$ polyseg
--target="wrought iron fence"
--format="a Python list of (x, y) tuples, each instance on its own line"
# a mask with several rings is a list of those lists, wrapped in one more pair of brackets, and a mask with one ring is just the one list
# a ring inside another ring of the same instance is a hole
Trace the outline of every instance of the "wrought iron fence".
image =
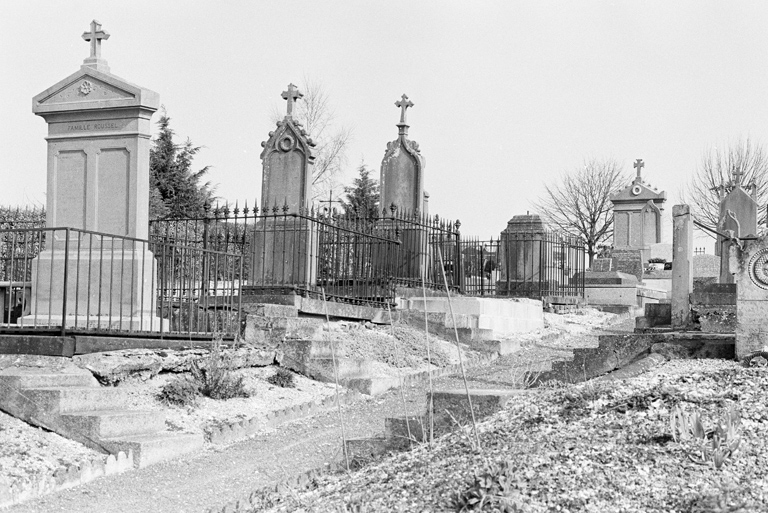
[(480, 240), (468, 238), (462, 240), (461, 247), (464, 263), (464, 293), (471, 295), (491, 295), (534, 298), (539, 299), (550, 296), (584, 297), (584, 273), (586, 265), (585, 247), (582, 241), (575, 237), (547, 231), (528, 233), (503, 233), (500, 239)]
[(69, 228), (18, 228), (0, 230), (0, 304), (1, 331), (34, 330), (65, 334), (69, 332), (104, 332), (126, 334), (155, 333), (173, 335), (186, 335), (219, 333), (232, 336), (240, 329), (240, 287), (243, 259), (241, 255), (118, 236)]
[(244, 294), (268, 294), (292, 291), (305, 295), (319, 295), (321, 287), (333, 300), (380, 305), (393, 302), (396, 285), (421, 287), (422, 279), (429, 288), (443, 288), (437, 248), (441, 250), (452, 287), (459, 289), (460, 281), (453, 276), (453, 268), (460, 269), (459, 224), (423, 215), (386, 210), (376, 217), (362, 217), (352, 213), (338, 213), (332, 210), (314, 208), (296, 213), (289, 213), (287, 207), (262, 210), (226, 206), (212, 209), (202, 218), (157, 220), (150, 223), (150, 239), (155, 241), (205, 249), (233, 252), (244, 257), (243, 276)]

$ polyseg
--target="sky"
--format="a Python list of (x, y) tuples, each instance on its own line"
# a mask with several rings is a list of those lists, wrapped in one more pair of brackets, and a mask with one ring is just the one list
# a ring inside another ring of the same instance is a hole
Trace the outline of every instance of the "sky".
[(514, 215), (527, 213), (546, 187), (590, 158), (616, 158), (633, 177), (632, 161), (643, 158), (645, 181), (667, 192), (669, 212), (707, 149), (747, 136), (766, 145), (768, 135), (768, 1), (518, 1), (514, 0), (432, 1), (199, 1), (66, 1), (4, 0), (0, 23), (0, 89), (3, 121), (0, 125), (0, 205), (24, 205), (45, 203), (46, 157), (46, 122), (32, 113), (32, 97), (79, 69), (90, 48), (80, 36), (96, 18), (111, 36), (101, 47), (114, 75), (157, 92), (178, 135), (204, 147), (195, 159), (194, 167), (213, 166), (209, 176), (221, 198), (252, 203), (261, 196), (261, 145), (273, 126), (273, 111), (286, 109), (280, 95), (291, 81), (300, 87), (305, 77), (321, 82), (334, 112), (334, 123), (353, 130), (343, 183), (350, 183), (362, 161), (378, 173), (387, 142), (396, 139), (399, 110), (394, 104), (404, 92), (415, 105), (408, 113), (409, 133), (426, 158), (425, 187), (430, 194), (430, 212), (462, 222), (462, 234), (496, 237)]

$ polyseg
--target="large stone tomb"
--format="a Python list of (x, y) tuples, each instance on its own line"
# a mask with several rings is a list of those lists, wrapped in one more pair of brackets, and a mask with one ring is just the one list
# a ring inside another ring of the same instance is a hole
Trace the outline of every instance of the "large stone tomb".
[[(34, 97), (33, 112), (44, 118), (48, 125), (46, 225), (50, 227), (66, 227), (112, 235), (146, 240), (148, 233), (149, 159), (152, 114), (160, 107), (158, 94), (112, 75), (106, 61), (101, 58), (101, 41), (110, 37), (95, 20), (83, 37), (91, 43), (91, 53), (79, 70)], [(20, 322), (50, 325), (63, 324), (135, 329), (159, 328), (159, 321), (154, 312), (154, 259), (146, 244), (104, 236), (92, 236), (77, 232), (70, 232), (68, 245), (65, 231), (59, 230), (48, 240), (46, 248), (34, 262), (32, 313)], [(63, 294), (65, 259), (67, 268), (67, 293)], [(90, 294), (98, 288), (98, 301)]]

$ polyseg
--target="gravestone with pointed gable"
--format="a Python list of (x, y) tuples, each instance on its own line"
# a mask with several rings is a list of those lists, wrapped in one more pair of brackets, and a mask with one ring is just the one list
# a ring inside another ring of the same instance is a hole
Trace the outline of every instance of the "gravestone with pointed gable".
[(730, 239), (718, 234), (716, 249), (716, 253), (721, 257), (719, 283), (734, 283), (734, 278), (730, 271), (729, 264), (729, 249), (731, 238), (735, 237), (753, 236), (757, 235), (757, 221), (758, 207), (756, 195), (757, 191), (754, 183), (744, 188), (741, 183), (742, 172), (736, 172), (732, 189), (727, 194), (725, 186), (721, 185), (717, 190), (720, 200), (720, 208), (717, 229), (718, 233), (731, 235)]
[(650, 258), (651, 248), (655, 245), (662, 243), (662, 217), (666, 195), (665, 191), (660, 192), (645, 182), (641, 173), (644, 166), (642, 159), (637, 159), (634, 166), (638, 173), (630, 185), (610, 197), (614, 212), (614, 225), (613, 246), (614, 270), (635, 275), (641, 282), (643, 264)]
[[(428, 215), (426, 208), (428, 195), (424, 190), (424, 171), (426, 162), (417, 142), (410, 140), (408, 136), (407, 109), (415, 105), (404, 93), (395, 104), (400, 110), (397, 139), (387, 143), (385, 154), (381, 164), (380, 183), (380, 204), (385, 212), (391, 211), (398, 216), (426, 220)], [(396, 277), (409, 279), (426, 277), (430, 260), (427, 231), (420, 227), (399, 226), (398, 234), (401, 244), (397, 250), (398, 256), (388, 254), (394, 249), (387, 250), (380, 257), (385, 259), (393, 266), (392, 271)], [(391, 227), (387, 220), (382, 220), (380, 225), (391, 233)]]
[(254, 266), (252, 284), (255, 291), (287, 286), (314, 286), (316, 281), (318, 254), (318, 233), (316, 224), (311, 221), (310, 210), (312, 175), (315, 157), (313, 149), (315, 144), (300, 124), (293, 117), (295, 102), (304, 96), (293, 84), (289, 84), (286, 90), (280, 96), (288, 102), (286, 115), (269, 134), (269, 140), (262, 142), (263, 149), (261, 156), (263, 167), (261, 201), (262, 220), (254, 225)]
[(408, 130), (409, 126), (406, 121), (406, 112), (409, 107), (413, 107), (414, 103), (410, 101), (407, 95), (403, 94), (401, 99), (394, 103), (400, 110), (400, 122), (396, 125), (398, 129), (398, 138), (388, 144), (382, 161), (380, 179), (380, 204), (387, 209), (394, 204), (399, 211), (411, 213), (416, 212), (424, 212), (424, 170), (426, 163), (425, 159), (421, 153), (418, 143), (408, 138)]
[(280, 96), (287, 101), (287, 112), (285, 117), (277, 123), (276, 129), (269, 133), (269, 140), (262, 142), (263, 150), (261, 154), (263, 165), (262, 188), (261, 198), (262, 210), (277, 207), (282, 211), (282, 207), (288, 206), (288, 212), (295, 213), (308, 208), (311, 198), (312, 175), (315, 158), (313, 151), (315, 144), (303, 128), (293, 117), (294, 103), (304, 95), (293, 84), (289, 84), (288, 88)]
[[(79, 70), (34, 97), (33, 112), (48, 123), (46, 223), (48, 227), (66, 227), (140, 239), (148, 237), (149, 163), (152, 115), (159, 107), (159, 95), (112, 74), (106, 60), (101, 57), (101, 43), (110, 36), (95, 19), (82, 37), (90, 44), (90, 53)], [(98, 238), (80, 236), (77, 253), (71, 247), (68, 262), (69, 279), (66, 296), (59, 278), (64, 272), (64, 236), (59, 232), (35, 262), (35, 275), (41, 277), (33, 287), (32, 318), (58, 322), (62, 314), (62, 302), (68, 300), (68, 312), (90, 313), (88, 324), (102, 327), (120, 322), (123, 329), (154, 328), (159, 320), (154, 315), (154, 259), (146, 245), (121, 239), (109, 239), (112, 255), (117, 244), (120, 254), (119, 263), (107, 260)], [(87, 279), (93, 280), (100, 276), (100, 286), (88, 288)], [(77, 320), (66, 318), (68, 326)], [(108, 289), (103, 286), (105, 282), (111, 283)]]

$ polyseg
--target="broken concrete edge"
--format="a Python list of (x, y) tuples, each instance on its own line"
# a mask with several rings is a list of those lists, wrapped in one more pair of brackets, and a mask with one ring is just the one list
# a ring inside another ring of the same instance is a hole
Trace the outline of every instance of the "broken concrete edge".
[(594, 382), (611, 381), (632, 378), (650, 370), (667, 361), (665, 357), (656, 353), (651, 353), (621, 368), (615, 370), (603, 375), (593, 378)]
[(98, 457), (83, 462), (78, 465), (71, 465), (58, 468), (49, 474), (37, 477), (20, 485), (5, 485), (0, 482), (0, 508), (7, 507), (93, 481), (101, 477), (123, 473), (134, 469), (134, 456), (132, 450), (127, 453), (120, 451), (116, 455), (112, 454), (104, 457)]
[[(204, 437), (206, 441), (216, 445), (226, 445), (243, 439), (267, 427), (276, 427), (286, 422), (308, 417), (325, 410), (337, 406), (336, 395), (325, 397), (321, 402), (310, 401), (270, 412), (263, 416), (246, 419), (208, 428), (204, 431)], [(348, 405), (359, 399), (360, 395), (356, 390), (348, 390), (338, 396), (342, 405)]]
[[(400, 387), (401, 381), (403, 386), (411, 386), (425, 382), (432, 378), (432, 379), (461, 372), (461, 363), (457, 363), (430, 370), (417, 371), (406, 374), (402, 376), (393, 376), (346, 378), (341, 382), (342, 385), (363, 394), (371, 396), (379, 395), (391, 389)], [(476, 366), (489, 363), (499, 357), (499, 353), (483, 354), (475, 358), (470, 358), (463, 362), (465, 369), (472, 368)]]

